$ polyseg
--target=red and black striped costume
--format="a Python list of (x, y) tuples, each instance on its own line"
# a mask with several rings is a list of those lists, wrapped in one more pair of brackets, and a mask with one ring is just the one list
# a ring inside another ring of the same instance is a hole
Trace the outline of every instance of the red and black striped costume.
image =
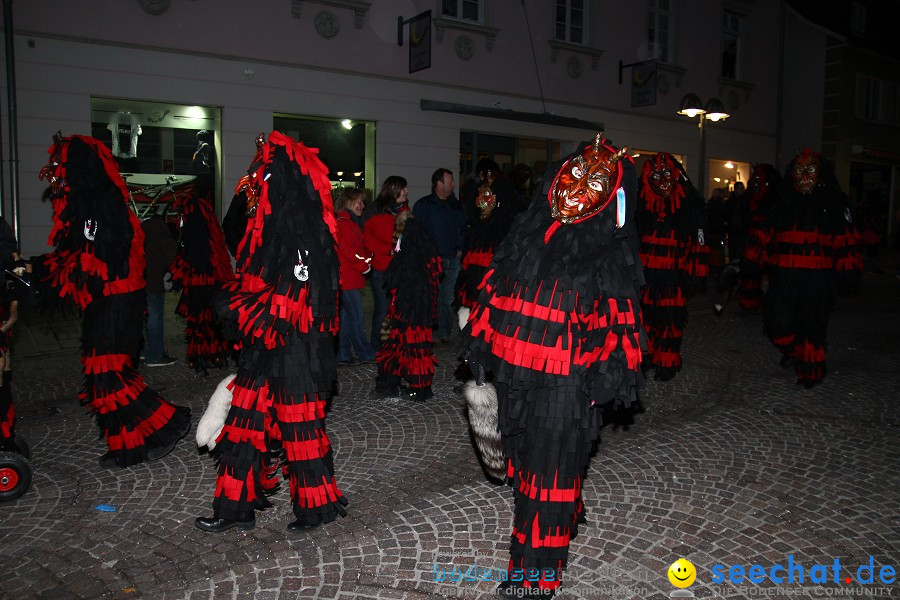
[[(749, 202), (749, 219), (748, 238), (752, 240), (760, 238), (762, 227), (768, 213), (774, 204), (781, 184), (781, 175), (772, 165), (761, 163), (753, 165), (752, 172), (748, 184), (750, 197)], [(739, 279), (738, 298), (740, 307), (744, 310), (751, 311), (759, 310), (763, 303), (763, 293), (761, 287), (761, 271), (757, 268), (742, 268)]]
[(506, 179), (498, 178), (491, 184), (491, 188), (497, 199), (497, 205), (485, 218), (483, 210), (480, 216), (470, 222), (466, 239), (465, 249), (461, 259), (460, 275), (457, 282), (456, 297), (462, 307), (471, 308), (474, 304), (478, 289), (489, 267), (496, 246), (506, 235), (516, 214), (513, 209), (518, 205), (515, 192)]
[[(471, 367), (482, 366), (493, 375), (499, 406), (499, 426), (514, 491), (515, 504), (509, 567), (511, 581), (519, 569), (553, 570), (553, 574), (538, 581), (539, 588), (556, 590), (568, 559), (569, 545), (584, 520), (585, 508), (581, 497), (582, 481), (594, 442), (598, 440), (604, 407), (626, 408), (636, 404), (641, 375), (642, 340), (639, 289), (643, 282), (637, 251), (637, 239), (633, 216), (637, 197), (634, 166), (628, 157), (621, 161), (620, 181), (612, 185), (623, 188), (623, 227), (617, 228), (616, 204), (578, 222), (566, 224), (554, 219), (545, 202), (536, 199), (516, 221), (504, 240), (499, 243), (464, 330)], [(569, 159), (582, 153), (584, 146), (549, 173), (569, 168)], [(542, 194), (551, 201), (551, 183), (546, 180)]]
[[(647, 283), (643, 291), (641, 302), (644, 325), (648, 339), (647, 369), (655, 369), (655, 379), (670, 380), (682, 366), (681, 349), (684, 328), (688, 317), (686, 299), (694, 285), (708, 276), (708, 247), (704, 244), (705, 211), (703, 199), (690, 182), (682, 166), (671, 154), (661, 153), (650, 158), (644, 165), (640, 180), (640, 205), (636, 217), (640, 231), (640, 257)], [(652, 188), (649, 181), (652, 171), (660, 165), (667, 165), (675, 175), (676, 179), (669, 198), (664, 197)]]
[(109, 150), (100, 140), (74, 134), (69, 138), (57, 137), (57, 143), (48, 150), (53, 159), (41, 174), (51, 182), (54, 225), (47, 242), (55, 247), (54, 252), (32, 259), (35, 277), (51, 290), (44, 299), (49, 302), (51, 294), (83, 311), (81, 343), (84, 372), (84, 387), (78, 398), (94, 415), (109, 452), (100, 461), (125, 467), (159, 457), (170, 449), (190, 428), (190, 410), (168, 402), (147, 386), (135, 367), (142, 341), (142, 323), (146, 307), (144, 234), (137, 216), (127, 208), (128, 191)]
[(392, 383), (387, 388), (392, 388), (403, 379), (407, 381), (410, 391), (416, 394), (423, 392), (424, 396), (413, 396), (419, 398), (430, 397), (432, 379), (435, 372), (436, 361), (433, 351), (433, 335), (432, 326), (437, 318), (437, 301), (442, 269), (435, 245), (423, 227), (413, 216), (406, 221), (399, 244), (400, 250), (393, 257), (385, 273), (385, 284), (389, 305), (386, 319), (389, 323), (389, 334), (376, 355), (380, 380)]
[[(0, 354), (3, 358), (0, 376), (0, 450), (9, 449), (14, 449), (15, 429), (16, 414), (11, 392), (12, 374), (11, 370), (7, 370), (9, 358), (10, 344), (12, 336), (11, 331), (0, 332)], [(0, 326), (10, 318), (10, 300), (0, 295)]]
[(338, 329), (339, 265), (335, 242), (336, 228), (327, 169), (317, 156), (317, 151), (274, 131), (265, 143), (260, 141), (258, 154), (239, 187), (246, 183), (250, 197), (247, 230), (238, 248), (236, 280), (226, 283), (214, 300), (215, 310), (242, 342), (236, 376), (232, 383), (232, 404), (214, 451), (219, 466), (213, 505), (216, 518), (244, 521), (254, 519), (254, 510), (272, 506), (262, 492), (276, 487), (276, 469), (264, 461), (266, 454), (280, 446), (284, 449), (283, 475), (289, 480), (294, 513), (301, 522), (312, 525), (333, 520), (344, 513), (346, 501), (335, 481), (331, 444), (324, 428), (325, 408), (337, 376), (332, 339)]
[(224, 283), (235, 279), (223, 233), (207, 195), (193, 191), (177, 199), (173, 207), (180, 213), (180, 231), (178, 252), (170, 268), (174, 285), (181, 286), (181, 297), (175, 312), (185, 318), (186, 353), (188, 365), (199, 370), (226, 365), (231, 344), (223, 337), (211, 304), (212, 298)]
[[(783, 360), (793, 362), (798, 383), (811, 388), (826, 376), (826, 333), (828, 320), (838, 292), (855, 290), (863, 268), (859, 236), (851, 220), (848, 199), (839, 189), (830, 163), (820, 156), (807, 150), (792, 161), (785, 176), (778, 198), (767, 219), (755, 235), (745, 253), (745, 258), (770, 270), (770, 281), (763, 307), (763, 317), (766, 334), (784, 356)], [(810, 194), (795, 191), (790, 174), (800, 157), (808, 160), (810, 156), (818, 158), (818, 184)]]

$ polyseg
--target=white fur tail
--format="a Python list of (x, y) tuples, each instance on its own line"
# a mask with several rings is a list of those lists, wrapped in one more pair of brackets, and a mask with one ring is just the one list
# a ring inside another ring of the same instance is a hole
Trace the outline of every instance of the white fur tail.
[(480, 454), (487, 473), (490, 477), (502, 481), (506, 480), (506, 466), (507, 462), (502, 448), (501, 437), (498, 427), (498, 401), (495, 387), (489, 383), (479, 386), (473, 381), (469, 381), (464, 385), (463, 392), (468, 408), (468, 416), (475, 442)]
[(458, 322), (460, 330), (464, 330), (467, 324), (470, 311), (468, 307), (463, 306), (458, 309)]
[(228, 386), (236, 376), (232, 374), (224, 378), (217, 386), (197, 427), (196, 438), (198, 447), (206, 446), (211, 450), (215, 448), (217, 438), (223, 427), (231, 405), (232, 393)]

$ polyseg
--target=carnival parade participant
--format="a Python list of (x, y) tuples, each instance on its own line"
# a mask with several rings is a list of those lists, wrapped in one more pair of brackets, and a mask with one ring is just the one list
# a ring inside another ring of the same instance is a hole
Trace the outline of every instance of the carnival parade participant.
[[(499, 428), (514, 492), (515, 503), (508, 578), (497, 591), (502, 597), (552, 597), (568, 561), (569, 545), (584, 520), (585, 507), (580, 493), (591, 450), (599, 436), (604, 408), (635, 406), (641, 382), (642, 331), (639, 298), (643, 278), (638, 257), (638, 241), (633, 217), (637, 198), (634, 166), (625, 149), (619, 150), (599, 135), (565, 159), (541, 190), (546, 201), (534, 201), (498, 246), (463, 332), (469, 366), (481, 384), (485, 373), (492, 373), (499, 407)], [(540, 573), (534, 581), (522, 573)]]
[(346, 500), (335, 482), (332, 449), (324, 427), (325, 407), (337, 379), (333, 341), (338, 325), (339, 264), (335, 241), (336, 227), (327, 168), (318, 158), (315, 151), (274, 130), (261, 144), (246, 176), (238, 183), (238, 191), (246, 195), (249, 214), (246, 232), (238, 248), (237, 279), (227, 283), (214, 300), (214, 308), (241, 344), (236, 376), (229, 385), (232, 401), (213, 453), (219, 466), (211, 517), (196, 518), (197, 528), (218, 533), (233, 527), (252, 529), (255, 525), (255, 511), (271, 506), (266, 496), (276, 488), (278, 461), (289, 484), (295, 519), (287, 529), (296, 532), (312, 529), (346, 514)]
[(28, 268), (33, 271), (33, 279), (49, 290), (43, 302), (72, 305), (83, 312), (81, 344), (85, 383), (79, 399), (93, 414), (109, 450), (98, 460), (102, 467), (126, 467), (165, 456), (190, 429), (190, 409), (169, 403), (146, 385), (136, 368), (141, 345), (143, 315), (146, 310), (144, 236), (138, 217), (128, 208), (128, 192), (109, 149), (98, 139), (77, 135), (65, 138), (58, 132), (49, 150), (50, 162), (41, 172), (41, 178), (49, 182), (53, 207), (53, 226), (48, 243), (56, 248), (48, 254), (32, 258)]
[[(768, 214), (775, 203), (782, 184), (781, 174), (772, 165), (761, 163), (753, 165), (748, 183), (749, 208), (748, 244), (760, 238), (762, 234), (761, 230)], [(739, 276), (738, 301), (741, 308), (745, 311), (758, 311), (762, 306), (764, 297), (762, 289), (761, 272), (758, 268), (742, 269)]]
[(821, 382), (827, 373), (826, 356), (826, 330), (836, 293), (854, 292), (858, 287), (863, 265), (859, 235), (852, 221), (848, 199), (839, 188), (831, 164), (819, 153), (807, 148), (797, 154), (788, 166), (780, 193), (772, 209), (745, 254), (747, 260), (770, 269), (770, 281), (763, 307), (763, 317), (766, 334), (782, 354), (781, 365), (786, 368), (794, 365), (798, 385), (810, 388)]
[(660, 153), (649, 158), (644, 165), (640, 179), (640, 204), (636, 217), (640, 235), (640, 256), (647, 282), (641, 301), (644, 323), (648, 339), (648, 354), (645, 361), (645, 370), (655, 369), (655, 379), (665, 381), (673, 378), (682, 365), (681, 350), (683, 332), (688, 316), (686, 300), (693, 287), (703, 282), (709, 274), (708, 259), (709, 252), (704, 239), (704, 202), (688, 178), (682, 166), (670, 153)]
[(227, 366), (231, 344), (223, 337), (211, 304), (214, 295), (224, 284), (235, 279), (223, 232), (209, 199), (208, 190), (211, 183), (207, 175), (199, 175), (191, 191), (177, 198), (172, 208), (179, 213), (179, 242), (175, 259), (170, 268), (173, 285), (181, 288), (181, 297), (176, 308), (176, 313), (185, 318), (186, 357), (189, 368), (205, 373), (208, 368), (218, 368)]
[[(381, 397), (401, 397), (408, 400), (423, 401), (433, 397), (431, 386), (436, 363), (433, 351), (432, 323), (436, 320), (441, 264), (435, 245), (418, 220), (408, 211), (397, 216), (395, 253), (385, 273), (385, 289), (388, 296), (389, 306), (386, 321), (389, 334), (376, 355), (378, 366), (375, 390)], [(401, 379), (406, 380), (410, 387), (400, 390)]]
[(475, 196), (471, 201), (477, 210), (478, 217), (471, 221), (467, 232), (465, 248), (462, 257), (460, 275), (457, 282), (456, 297), (461, 307), (471, 308), (479, 286), (491, 262), (495, 246), (504, 238), (510, 227), (516, 213), (512, 209), (517, 203), (515, 191), (506, 179), (497, 179), (497, 174), (489, 168), (479, 172), (480, 184)]

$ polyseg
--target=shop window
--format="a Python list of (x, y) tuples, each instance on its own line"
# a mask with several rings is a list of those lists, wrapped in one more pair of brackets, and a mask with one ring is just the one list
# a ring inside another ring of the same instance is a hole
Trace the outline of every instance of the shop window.
[(273, 123), (274, 129), (308, 146), (319, 150), (318, 156), (329, 169), (329, 177), (333, 188), (352, 187), (366, 188), (371, 200), (380, 188), (380, 183), (375, 180), (375, 126), (375, 122), (332, 117), (299, 116), (279, 113), (274, 116)]
[(181, 105), (143, 100), (127, 100), (95, 97), (91, 99), (91, 135), (105, 143), (111, 150), (130, 189), (147, 189), (173, 184), (176, 189), (182, 184), (189, 184), (199, 172), (211, 173), (214, 184), (215, 204), (218, 209), (221, 190), (219, 152), (221, 112), (220, 108)]

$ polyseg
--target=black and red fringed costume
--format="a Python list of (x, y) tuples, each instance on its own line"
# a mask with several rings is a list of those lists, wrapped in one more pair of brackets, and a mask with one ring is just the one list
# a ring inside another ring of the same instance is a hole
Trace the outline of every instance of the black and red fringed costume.
[[(14, 449), (16, 412), (12, 397), (11, 385), (12, 381), (12, 372), (9, 366), (9, 357), (12, 334), (9, 330), (4, 331), (0, 330), (0, 450)], [(4, 324), (11, 316), (11, 300), (7, 298), (5, 293), (0, 290), (0, 325)]]
[(211, 303), (214, 295), (225, 283), (235, 279), (223, 232), (207, 195), (200, 190), (193, 191), (177, 199), (173, 207), (180, 215), (180, 230), (178, 251), (170, 269), (173, 283), (181, 288), (181, 296), (175, 312), (185, 318), (186, 355), (188, 366), (199, 370), (226, 365), (231, 345), (223, 336)]
[[(768, 213), (774, 204), (781, 185), (781, 175), (772, 165), (761, 163), (753, 165), (750, 178), (748, 182), (749, 204), (748, 209), (749, 217), (748, 240), (759, 240), (762, 236), (762, 227)], [(739, 277), (739, 306), (746, 311), (755, 311), (761, 309), (763, 302), (763, 294), (761, 284), (762, 272), (757, 268), (742, 268)]]
[(514, 190), (505, 179), (498, 179), (493, 182), (482, 182), (474, 202), (479, 211), (478, 218), (471, 221), (467, 233), (465, 249), (461, 259), (460, 275), (457, 282), (456, 297), (461, 307), (472, 308), (479, 287), (492, 260), (495, 247), (506, 235), (516, 214), (513, 210), (517, 203)]
[(409, 399), (424, 400), (432, 397), (431, 385), (436, 363), (433, 351), (433, 324), (437, 318), (437, 301), (440, 283), (441, 263), (434, 243), (420, 223), (413, 217), (408, 217), (398, 243), (399, 250), (395, 253), (385, 273), (385, 287), (389, 303), (386, 320), (389, 324), (389, 334), (376, 355), (378, 374), (376, 381), (376, 391), (390, 396), (398, 394), (401, 379), (405, 379), (410, 386), (405, 394)]
[[(231, 405), (214, 451), (219, 469), (213, 505), (216, 519), (252, 522), (256, 510), (272, 506), (264, 494), (277, 486), (277, 464), (268, 462), (283, 447), (282, 472), (289, 481), (291, 497), (298, 528), (315, 526), (345, 515), (346, 500), (335, 482), (332, 449), (324, 427), (325, 408), (337, 376), (333, 340), (338, 330), (339, 262), (335, 244), (336, 226), (327, 167), (317, 158), (317, 152), (274, 130), (266, 140), (258, 137), (258, 152), (246, 175), (238, 185), (239, 192), (248, 195), (248, 219), (246, 232), (238, 248), (236, 280), (226, 283), (214, 300), (215, 311), (241, 342), (236, 376), (230, 386), (232, 397)], [(212, 531), (222, 530), (202, 524), (198, 518), (197, 526)]]
[(848, 199), (838, 187), (832, 166), (821, 154), (805, 149), (794, 158), (788, 167), (780, 193), (767, 218), (745, 251), (744, 258), (770, 269), (770, 281), (763, 306), (763, 317), (766, 334), (782, 354), (782, 366), (794, 365), (798, 383), (811, 388), (826, 376), (826, 333), (828, 320), (835, 301), (836, 293), (851, 292), (857, 289), (862, 270), (862, 259), (859, 235), (852, 222)]
[(655, 370), (655, 379), (670, 380), (682, 366), (681, 349), (683, 331), (687, 321), (686, 299), (693, 287), (707, 277), (709, 272), (708, 261), (709, 251), (704, 239), (705, 215), (705, 203), (688, 178), (682, 166), (670, 153), (660, 153), (649, 158), (644, 165), (640, 180), (640, 203), (636, 217), (640, 235), (640, 256), (647, 284), (643, 291), (641, 302), (644, 326), (648, 337), (648, 351), (645, 368)]
[(101, 465), (125, 467), (164, 456), (190, 428), (190, 410), (168, 402), (147, 386), (135, 367), (141, 347), (144, 314), (146, 309), (144, 235), (137, 216), (127, 207), (128, 192), (109, 149), (97, 139), (76, 135), (64, 139), (59, 133), (50, 148), (51, 162), (40, 173), (50, 183), (53, 212), (53, 226), (48, 243), (56, 248), (53, 252), (32, 259), (34, 279), (50, 289), (43, 300), (73, 305), (84, 313), (81, 338), (84, 387), (78, 398), (94, 415), (109, 452), (101, 458)]
[[(568, 558), (568, 548), (586, 511), (580, 494), (593, 443), (599, 438), (603, 409), (636, 407), (638, 387), (643, 383), (641, 370), (642, 336), (639, 291), (643, 281), (633, 216), (637, 199), (634, 165), (623, 148), (620, 152), (598, 135), (592, 144), (584, 144), (560, 165), (552, 182), (547, 181), (542, 191), (551, 207), (537, 199), (517, 218), (507, 236), (499, 243), (464, 330), (471, 372), (492, 371), (499, 405), (499, 427), (515, 497), (509, 580), (513, 587), (556, 590)], [(521, 570), (541, 569), (540, 582), (522, 581)]]

